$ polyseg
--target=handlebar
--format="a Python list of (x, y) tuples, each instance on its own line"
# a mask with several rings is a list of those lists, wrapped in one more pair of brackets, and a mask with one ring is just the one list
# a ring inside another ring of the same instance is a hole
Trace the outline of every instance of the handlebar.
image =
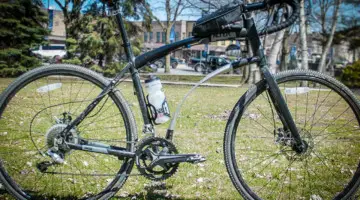
[(291, 15), (286, 21), (281, 23), (277, 25), (273, 25), (263, 30), (258, 33), (259, 35), (270, 34), (281, 30), (291, 25), (296, 21), (299, 16), (299, 12), (300, 8), (299, 3), (297, 0), (266, 0), (262, 2), (253, 3), (244, 5), (244, 11), (247, 12), (264, 9), (268, 7), (274, 6), (276, 4), (283, 3), (289, 5), (292, 9), (293, 10)]

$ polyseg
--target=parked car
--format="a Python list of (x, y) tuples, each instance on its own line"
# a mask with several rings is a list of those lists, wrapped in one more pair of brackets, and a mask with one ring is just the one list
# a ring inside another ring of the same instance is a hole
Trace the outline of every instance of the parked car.
[(60, 62), (61, 59), (65, 56), (67, 52), (65, 48), (65, 45), (50, 45), (48, 46), (40, 46), (36, 48), (31, 49), (32, 53), (42, 58), (49, 58), (51, 63), (52, 62), (55, 63)]
[(204, 74), (208, 73), (217, 69), (231, 62), (227, 59), (223, 57), (213, 56), (208, 56), (207, 58), (197, 59), (199, 58), (194, 58), (190, 59), (190, 63), (189, 66), (195, 68), (193, 69), (197, 72), (201, 72)]
[(202, 63), (203, 62), (206, 62), (206, 58), (200, 58), (202, 59), (198, 58), (190, 58), (189, 62), (187, 64), (188, 66), (194, 68), (195, 71), (197, 72), (201, 71), (201, 69), (200, 65), (197, 64), (200, 63), (200, 59)]
[[(182, 60), (179, 59), (174, 57), (170, 57), (170, 64), (173, 69), (176, 69), (179, 63), (182, 63)], [(165, 57), (161, 58), (155, 61), (154, 64), (159, 68), (164, 68), (165, 66)]]

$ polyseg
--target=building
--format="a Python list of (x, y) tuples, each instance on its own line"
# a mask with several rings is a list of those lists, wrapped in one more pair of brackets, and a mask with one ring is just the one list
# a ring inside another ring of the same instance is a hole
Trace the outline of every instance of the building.
[(64, 21), (64, 16), (62, 11), (54, 10), (48, 10), (49, 14), (49, 21), (51, 32), (48, 38), (49, 41), (51, 46), (65, 46), (66, 35), (66, 31)]
[[(51, 34), (48, 37), (51, 46), (57, 46), (53, 48), (61, 46), (65, 46), (66, 34), (64, 18), (62, 11), (52, 10), (52, 22)], [(142, 33), (144, 44), (144, 51), (149, 51), (165, 45), (165, 32), (157, 22), (153, 22), (151, 31)], [(189, 21), (181, 20), (176, 22), (173, 28), (173, 41), (177, 41), (192, 36), (192, 31), (195, 21)], [(308, 34), (307, 40), (309, 56), (309, 62), (316, 63), (320, 58), (322, 50), (321, 42), (318, 35), (314, 33), (312, 34)], [(345, 42), (337, 45), (333, 45), (330, 55), (337, 60), (341, 60), (349, 63), (353, 62), (354, 53), (349, 50), (349, 42)], [(172, 53), (177, 58), (187, 59), (190, 57), (201, 57), (203, 51), (207, 51), (205, 45), (198, 45), (187, 48), (178, 50)], [(225, 54), (225, 50), (228, 45), (237, 43), (235, 41), (219, 41), (208, 44), (208, 51), (210, 55), (220, 55)], [(290, 36), (289, 41), (289, 48), (296, 46), (298, 50), (296, 51), (300, 52), (300, 40), (299, 35), (295, 33)], [(265, 46), (264, 44), (265, 50), (268, 54), (270, 50), (276, 34), (267, 35)], [(355, 60), (359, 59), (360, 50), (355, 51)], [(300, 61), (300, 53), (296, 54)], [(141, 26), (141, 21), (137, 23)]]

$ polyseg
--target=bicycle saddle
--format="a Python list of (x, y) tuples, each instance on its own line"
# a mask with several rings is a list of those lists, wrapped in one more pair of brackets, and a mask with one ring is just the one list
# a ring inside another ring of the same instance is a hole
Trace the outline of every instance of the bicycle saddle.
[(242, 7), (240, 6), (242, 3), (235, 1), (234, 2), (222, 7), (216, 11), (197, 20), (193, 28), (193, 35), (196, 37), (205, 37), (214, 34), (222, 33), (231, 32), (229, 25), (239, 21), (242, 21)]

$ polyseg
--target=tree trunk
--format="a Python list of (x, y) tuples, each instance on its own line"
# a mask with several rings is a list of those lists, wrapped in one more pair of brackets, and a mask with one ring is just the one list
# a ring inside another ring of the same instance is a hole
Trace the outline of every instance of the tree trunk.
[(269, 57), (268, 58), (268, 64), (271, 72), (274, 74), (278, 71), (277, 60), (278, 56), (281, 46), (284, 34), (284, 30), (278, 31), (272, 45)]
[(98, 65), (103, 69), (105, 69), (103, 61), (104, 59), (104, 55), (103, 54), (99, 54), (99, 58)]
[(339, 8), (342, 0), (337, 0), (335, 6), (332, 21), (330, 34), (328, 37), (328, 39), (322, 53), (321, 58), (318, 69), (320, 73), (322, 71), (323, 73), (326, 62), (326, 58), (329, 50), (331, 46), (334, 35), (336, 29), (338, 14)]
[(353, 56), (352, 64), (353, 63), (356, 61), (356, 48), (354, 48), (353, 53), (352, 57)]
[(241, 84), (244, 84), (249, 82), (250, 74), (250, 65), (247, 65), (243, 67), (242, 71), (242, 75)]
[[(167, 56), (166, 54), (165, 61), (165, 73), (170, 73), (170, 54), (168, 54)], [(170, 38), (171, 26), (169, 27), (167, 27), (166, 32), (166, 44), (170, 44)]]
[(289, 48), (288, 39), (289, 41), (290, 28), (285, 29), (285, 30), (282, 42), (282, 50), (280, 62), (280, 71), (284, 71), (287, 70), (287, 59), (289, 55)]
[[(260, 75), (259, 68), (257, 64), (254, 63), (249, 65), (249, 78), (247, 79), (247, 83), (250, 84), (254, 84), (260, 80)], [(251, 57), (255, 55), (254, 54), (252, 51), (251, 45), (249, 45), (249, 56), (247, 57)]]
[(306, 25), (305, 6), (305, 0), (300, 0), (300, 39), (301, 57), (301, 68), (305, 70), (309, 69), (308, 68), (308, 51), (307, 42), (306, 29)]

